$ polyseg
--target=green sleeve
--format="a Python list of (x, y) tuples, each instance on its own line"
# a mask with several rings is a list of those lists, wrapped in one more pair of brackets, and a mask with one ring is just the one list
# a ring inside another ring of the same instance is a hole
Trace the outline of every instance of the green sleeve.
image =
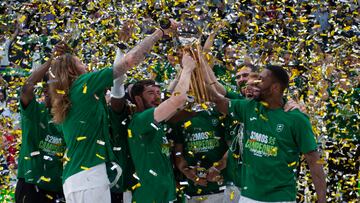
[(20, 108), (21, 116), (23, 116), (29, 118), (33, 117), (34, 115), (39, 113), (41, 108), (41, 104), (36, 101), (35, 96), (25, 108), (20, 100)]
[(157, 130), (161, 130), (160, 128), (155, 121), (154, 116), (154, 112), (155, 108), (150, 108), (142, 112), (138, 113), (134, 116), (133, 120), (131, 123), (130, 129), (134, 135), (141, 135), (148, 134), (155, 131), (156, 132)]
[[(299, 111), (299, 115), (296, 120), (294, 133), (295, 135), (295, 140), (300, 150), (300, 152), (305, 154), (309, 152), (313, 151), (317, 149), (317, 146), (314, 133), (309, 119), (308, 117), (300, 112)], [(299, 110), (294, 110), (297, 111)]]
[(113, 135), (115, 134), (119, 134), (122, 132), (126, 132), (128, 122), (129, 122), (128, 114), (127, 113), (125, 109), (122, 113), (118, 113), (114, 112), (110, 107), (109, 109), (109, 116), (112, 133)]
[(244, 98), (241, 94), (236, 92), (226, 91), (226, 93), (225, 97), (231, 99), (244, 99)]
[(111, 68), (104, 68), (104, 69), (97, 71), (89, 73), (84, 74), (81, 79), (82, 83), (83, 83), (83, 87), (82, 91), (91, 95), (98, 93), (99, 94), (104, 94), (104, 90), (109, 87), (113, 86), (113, 69)]
[(250, 109), (248, 104), (250, 103), (248, 102), (252, 100), (240, 99), (231, 99), (229, 102), (229, 115), (233, 118), (239, 120), (240, 122), (244, 122), (246, 117), (246, 112), (249, 108)]

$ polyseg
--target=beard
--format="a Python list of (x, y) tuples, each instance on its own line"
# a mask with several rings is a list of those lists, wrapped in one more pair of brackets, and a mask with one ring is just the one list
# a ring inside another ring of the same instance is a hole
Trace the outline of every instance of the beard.
[(141, 97), (143, 104), (145, 109), (148, 109), (154, 107), (154, 106), (143, 98)]
[(161, 99), (156, 100), (158, 101), (153, 102), (149, 102), (145, 100), (145, 99), (141, 97), (142, 101), (144, 105), (145, 110), (146, 109), (153, 108), (159, 106), (160, 102), (161, 104)]
[(253, 98), (256, 99), (258, 101), (264, 101), (268, 96), (271, 92), (271, 91), (270, 87), (266, 87), (268, 88), (261, 89), (259, 94)]

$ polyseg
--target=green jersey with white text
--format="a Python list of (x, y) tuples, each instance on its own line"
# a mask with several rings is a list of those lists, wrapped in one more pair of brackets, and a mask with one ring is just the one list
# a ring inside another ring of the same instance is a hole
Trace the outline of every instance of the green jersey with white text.
[(129, 125), (128, 134), (128, 139), (131, 155), (134, 163), (136, 174), (139, 179), (139, 183), (134, 191), (133, 200), (139, 203), (154, 203), (152, 202), (160, 203), (172, 201), (176, 200), (176, 187), (173, 169), (170, 159), (170, 144), (168, 141), (164, 131), (164, 124), (161, 123), (157, 124), (154, 119), (154, 112), (155, 108), (151, 108), (141, 112), (135, 113)]
[(241, 194), (246, 197), (259, 201), (264, 201), (268, 202), (277, 201), (295, 201), (296, 197), (296, 169), (299, 162), (300, 153), (307, 153), (318, 149), (309, 119), (306, 115), (297, 110), (288, 112), (284, 112), (282, 108), (274, 109), (268, 109), (261, 103), (254, 100), (231, 100), (229, 103), (229, 114), (244, 124), (243, 153), (241, 181)]

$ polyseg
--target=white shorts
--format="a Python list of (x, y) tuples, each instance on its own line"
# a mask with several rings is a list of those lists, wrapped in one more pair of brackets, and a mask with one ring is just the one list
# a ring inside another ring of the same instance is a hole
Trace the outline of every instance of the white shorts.
[(266, 202), (254, 200), (240, 195), (240, 198), (239, 203), (296, 203), (296, 201), (289, 201), (273, 202)]
[(131, 191), (127, 191), (123, 193), (123, 202), (126, 203), (132, 203), (132, 195)]
[(66, 179), (63, 185), (64, 195), (67, 203), (99, 203), (97, 202), (106, 203), (111, 203), (111, 198), (110, 191), (109, 180), (107, 176), (105, 162), (96, 166), (89, 168), (89, 170), (85, 170), (75, 174)]
[(69, 194), (65, 197), (67, 203), (111, 203), (110, 187), (108, 185), (106, 186), (102, 186), (79, 191), (73, 192)]
[(224, 192), (224, 203), (238, 203), (240, 198), (240, 190), (237, 186), (233, 185), (228, 185), (230, 186), (226, 186), (226, 188)]
[(221, 193), (213, 194), (198, 196), (193, 196), (189, 199), (186, 200), (186, 203), (222, 203), (224, 199), (224, 194), (222, 191)]

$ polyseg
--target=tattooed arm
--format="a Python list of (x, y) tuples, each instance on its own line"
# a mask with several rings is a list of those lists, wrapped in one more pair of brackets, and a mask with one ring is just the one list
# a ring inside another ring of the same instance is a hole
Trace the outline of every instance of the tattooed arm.
[(159, 29), (158, 29), (151, 35), (147, 37), (136, 46), (127, 53), (118, 63), (114, 64), (114, 68), (113, 70), (114, 74), (114, 78), (116, 78), (122, 75), (128, 71), (128, 70), (142, 62), (145, 58), (146, 54), (148, 54), (151, 50), (155, 43), (160, 40), (163, 36), (172, 33), (175, 29), (176, 31), (176, 26), (177, 26), (175, 21), (172, 21), (172, 24), (170, 28), (165, 30)]

